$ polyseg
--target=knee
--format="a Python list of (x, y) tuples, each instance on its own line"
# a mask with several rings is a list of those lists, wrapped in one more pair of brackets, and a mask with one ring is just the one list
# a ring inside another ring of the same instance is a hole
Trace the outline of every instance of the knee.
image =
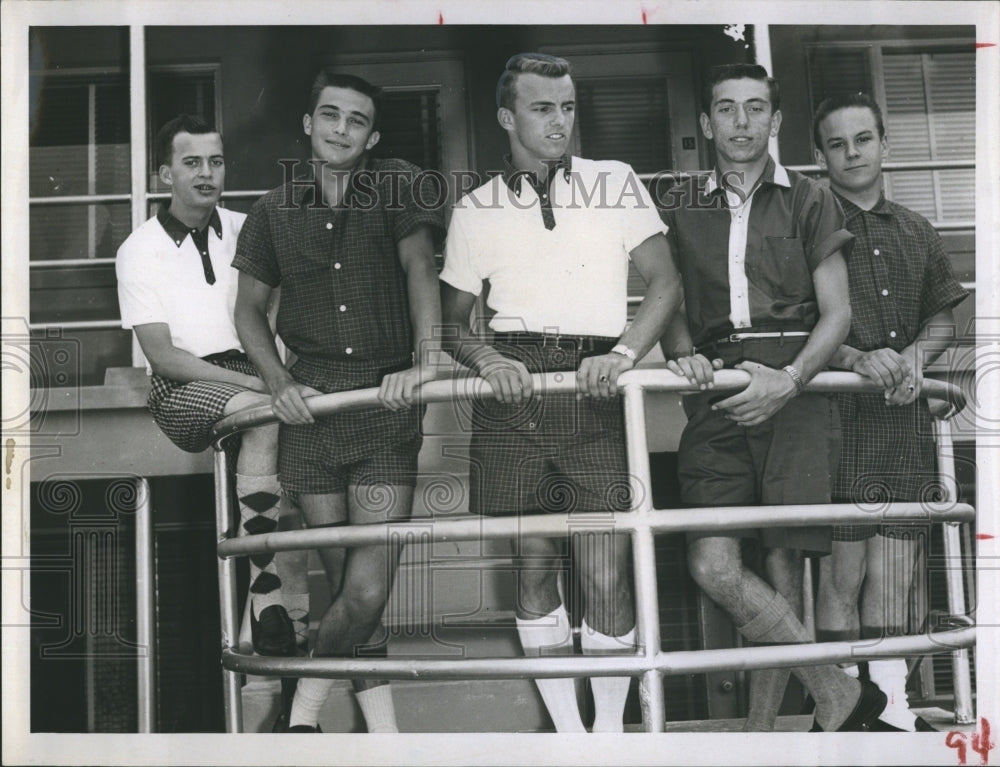
[(688, 558), (689, 569), (692, 577), (698, 585), (708, 596), (717, 601), (724, 595), (732, 593), (738, 589), (742, 580), (742, 563), (730, 557), (712, 555), (708, 552), (692, 550)]
[(365, 624), (379, 621), (388, 600), (388, 595), (385, 590), (370, 587), (350, 588), (345, 588), (340, 597), (349, 621), (354, 625)]

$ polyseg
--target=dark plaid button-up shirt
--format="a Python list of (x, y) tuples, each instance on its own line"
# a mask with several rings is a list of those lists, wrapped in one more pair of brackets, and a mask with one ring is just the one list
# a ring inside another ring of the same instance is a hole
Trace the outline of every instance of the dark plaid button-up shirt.
[(314, 181), (300, 178), (268, 193), (253, 206), (241, 232), (233, 266), (270, 286), (283, 286), (276, 328), (285, 344), (301, 358), (386, 365), (412, 354), (412, 334), (408, 305), (406, 276), (398, 260), (397, 243), (423, 225), (444, 229), (441, 207), (425, 205), (415, 199), (413, 182), (421, 169), (402, 160), (369, 160), (364, 168), (354, 172), (342, 204), (332, 208), (324, 204)]
[[(961, 302), (969, 294), (957, 281), (937, 233), (925, 218), (883, 197), (869, 212), (838, 195), (846, 216), (848, 229), (857, 236), (848, 263), (852, 320), (846, 344), (865, 352), (887, 347), (900, 352), (916, 339), (923, 326), (936, 314)], [(917, 500), (934, 496), (937, 486), (931, 419), (923, 398), (908, 406), (886, 406), (882, 394), (862, 395), (839, 394), (837, 399), (841, 412), (843, 436), (840, 464), (834, 497), (872, 503), (893, 500)]]

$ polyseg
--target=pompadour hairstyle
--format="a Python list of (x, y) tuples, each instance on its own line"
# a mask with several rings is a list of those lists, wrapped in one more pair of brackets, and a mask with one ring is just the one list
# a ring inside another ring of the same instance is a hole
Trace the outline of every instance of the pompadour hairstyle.
[(564, 59), (546, 54), (529, 52), (516, 54), (508, 59), (505, 68), (498, 81), (496, 91), (496, 106), (514, 110), (516, 96), (516, 83), (519, 75), (527, 73), (537, 74), (544, 77), (557, 78), (572, 74), (569, 62)]
[(844, 108), (857, 107), (867, 108), (873, 113), (880, 139), (885, 137), (884, 119), (881, 109), (877, 103), (869, 94), (861, 92), (838, 94), (825, 99), (819, 104), (814, 115), (812, 124), (813, 138), (816, 147), (822, 150), (822, 141), (819, 128), (822, 121), (832, 113)]
[(756, 64), (742, 63), (715, 65), (706, 72), (701, 93), (701, 109), (706, 114), (710, 114), (713, 92), (715, 85), (728, 80), (739, 79), (751, 79), (764, 82), (768, 85), (769, 100), (772, 112), (777, 112), (780, 108), (780, 91), (777, 81), (769, 76), (765, 68)]
[(173, 156), (173, 140), (178, 133), (188, 133), (194, 135), (218, 132), (199, 116), (187, 114), (180, 114), (163, 125), (157, 133), (155, 144), (157, 167), (171, 164)]
[(373, 130), (378, 130), (381, 113), (382, 95), (381, 88), (356, 75), (340, 73), (331, 68), (324, 68), (315, 77), (311, 87), (307, 114), (312, 115), (315, 111), (322, 91), (328, 87), (335, 87), (353, 90), (370, 98), (374, 104)]

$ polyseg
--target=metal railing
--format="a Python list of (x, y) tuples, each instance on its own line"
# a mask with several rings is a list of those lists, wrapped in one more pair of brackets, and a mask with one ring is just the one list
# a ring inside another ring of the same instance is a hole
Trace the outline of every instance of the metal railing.
[[(274, 551), (371, 544), (429, 535), (436, 541), (481, 540), (525, 535), (554, 537), (588, 532), (585, 524), (564, 514), (453, 519), (416, 518), (408, 522), (300, 530), (234, 537), (230, 517), (230, 498), (223, 447), (226, 438), (241, 431), (276, 421), (269, 406), (248, 409), (222, 419), (214, 430), (218, 563), (226, 728), (230, 733), (243, 731), (239, 673), (337, 678), (432, 679), (485, 679), (533, 677), (638, 676), (644, 730), (662, 733), (666, 724), (662, 675), (700, 673), (719, 670), (787, 667), (951, 651), (956, 669), (956, 713), (972, 721), (967, 648), (975, 644), (975, 630), (965, 612), (961, 569), (947, 568), (951, 612), (960, 628), (881, 640), (707, 650), (665, 652), (661, 651), (654, 534), (689, 531), (724, 531), (733, 527), (767, 527), (837, 523), (872, 523), (871, 511), (852, 505), (827, 504), (655, 510), (652, 505), (644, 394), (648, 391), (694, 392), (689, 382), (661, 368), (629, 371), (618, 380), (624, 397), (627, 453), (633, 502), (631, 511), (613, 515), (614, 530), (631, 536), (635, 586), (637, 647), (633, 655), (466, 659), (274, 658), (239, 653), (235, 557)], [(945, 529), (974, 518), (973, 508), (956, 502), (954, 481), (945, 483), (947, 498), (939, 503), (894, 503), (889, 506), (894, 521), (945, 523)], [(480, 378), (456, 378), (425, 384), (419, 393), (424, 404), (492, 396), (490, 387)], [(313, 416), (378, 407), (375, 388), (316, 396), (306, 401)], [(815, 392), (871, 392), (880, 390), (854, 373), (821, 372), (806, 388)], [(921, 394), (949, 402), (946, 419), (965, 406), (963, 394), (956, 386), (928, 379)], [(534, 390), (548, 395), (574, 393), (575, 377), (556, 373), (533, 376)], [(741, 371), (727, 370), (716, 372), (716, 390), (740, 389), (748, 385), (749, 375)], [(607, 521), (595, 521), (594, 531), (608, 532)], [(940, 434), (950, 452), (950, 433), (944, 429)], [(958, 556), (953, 548), (945, 556)], [(964, 662), (964, 678), (958, 667)]]

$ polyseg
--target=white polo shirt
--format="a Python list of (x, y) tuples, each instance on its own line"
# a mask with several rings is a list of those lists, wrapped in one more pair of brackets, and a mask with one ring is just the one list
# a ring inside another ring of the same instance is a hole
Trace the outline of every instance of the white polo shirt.
[(448, 233), (441, 279), (457, 289), (479, 296), (485, 279), (491, 284), (487, 304), (496, 313), (489, 323), (494, 332), (522, 331), (618, 337), (627, 323), (627, 285), (629, 253), (649, 237), (667, 231), (644, 185), (627, 164), (614, 161), (591, 161), (572, 157), (569, 171), (557, 169), (549, 188), (555, 226), (548, 230), (543, 220), (540, 199), (530, 183), (520, 183), (518, 194), (499, 175), (459, 200), (454, 209)]
[(170, 236), (156, 217), (149, 219), (132, 233), (118, 249), (116, 263), (119, 299), (123, 329), (151, 323), (167, 323), (174, 346), (199, 357), (232, 349), (242, 349), (234, 324), (234, 314), (238, 273), (231, 265), (245, 214), (218, 208), (222, 234), (221, 239), (210, 226), (208, 233), (209, 254), (216, 279), (213, 285), (207, 283), (200, 254), (189, 234), (179, 244)]

